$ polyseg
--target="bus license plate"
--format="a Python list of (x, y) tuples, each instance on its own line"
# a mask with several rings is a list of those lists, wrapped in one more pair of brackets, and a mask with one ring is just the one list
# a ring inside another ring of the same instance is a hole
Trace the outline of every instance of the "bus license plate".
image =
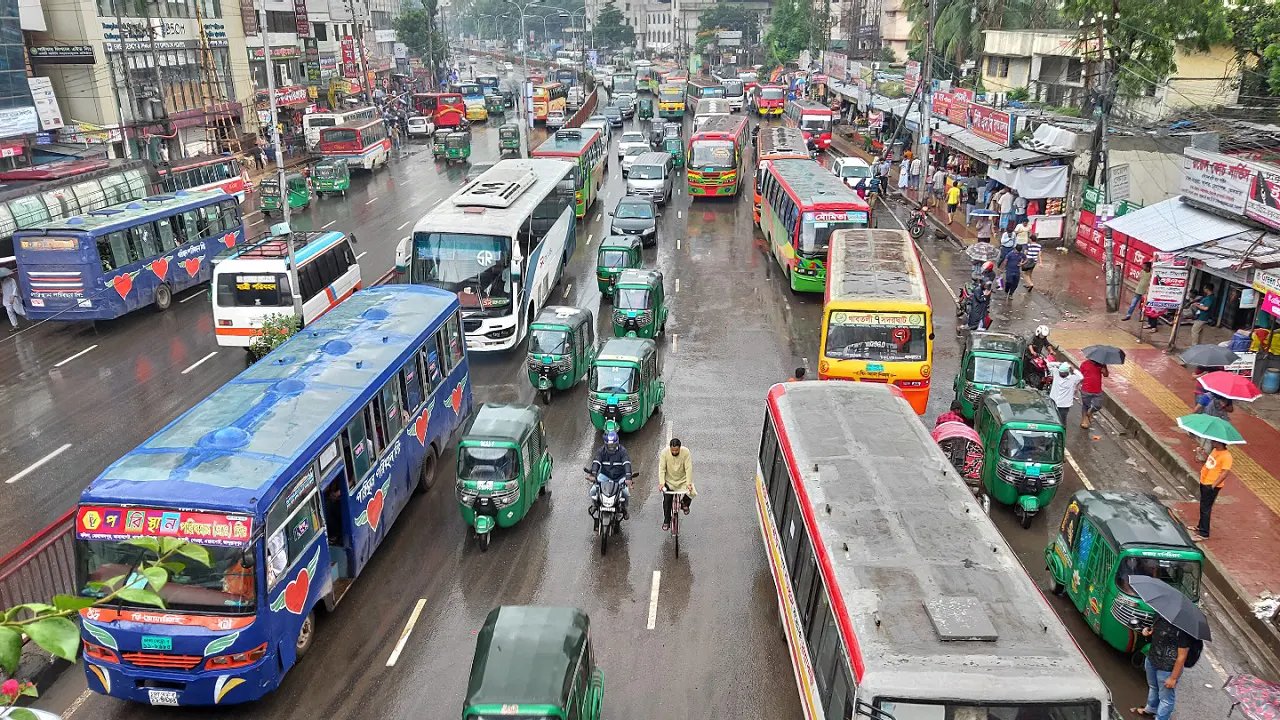
[(149, 690), (149, 703), (154, 706), (178, 706), (178, 691), (174, 690)]

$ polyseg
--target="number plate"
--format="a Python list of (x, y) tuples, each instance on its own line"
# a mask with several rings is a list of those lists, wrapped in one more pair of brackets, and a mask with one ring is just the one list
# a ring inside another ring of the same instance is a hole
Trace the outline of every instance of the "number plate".
[(178, 706), (178, 691), (174, 690), (148, 690), (149, 699), (149, 703), (154, 706)]

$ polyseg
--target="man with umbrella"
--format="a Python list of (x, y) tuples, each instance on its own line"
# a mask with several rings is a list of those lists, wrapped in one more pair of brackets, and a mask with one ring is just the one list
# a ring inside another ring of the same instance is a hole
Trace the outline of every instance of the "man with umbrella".
[(1134, 714), (1159, 720), (1168, 720), (1173, 713), (1176, 699), (1176, 688), (1183, 670), (1194, 665), (1198, 659), (1202, 641), (1209, 640), (1211, 636), (1207, 620), (1201, 610), (1177, 588), (1161, 580), (1151, 577), (1135, 575), (1129, 578), (1131, 588), (1158, 614), (1152, 626), (1143, 630), (1143, 635), (1150, 638), (1150, 645), (1145, 663), (1149, 696), (1144, 708), (1130, 708)]
[(1082, 403), (1082, 414), (1081, 427), (1085, 429), (1090, 428), (1093, 416), (1103, 407), (1103, 377), (1109, 377), (1108, 365), (1119, 365), (1125, 362), (1125, 354), (1123, 350), (1109, 345), (1094, 345), (1084, 348), (1085, 359), (1080, 365), (1080, 371), (1083, 377), (1080, 387)]

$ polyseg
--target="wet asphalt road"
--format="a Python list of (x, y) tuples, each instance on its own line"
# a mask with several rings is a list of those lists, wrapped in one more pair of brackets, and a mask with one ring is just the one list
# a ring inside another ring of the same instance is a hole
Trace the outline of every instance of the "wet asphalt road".
[[(673, 314), (660, 350), (669, 399), (644, 429), (624, 440), (642, 475), (633, 494), (633, 518), (606, 558), (600, 558), (587, 515), (582, 467), (595, 448), (582, 388), (555, 398), (546, 420), (556, 465), (551, 494), (515, 529), (497, 534), (487, 555), (470, 543), (447, 483), (410, 505), (388, 541), (336, 612), (322, 620), (316, 650), (289, 675), (281, 689), (254, 706), (197, 711), (196, 717), (324, 718), (331, 717), (446, 718), (458, 715), (476, 632), (488, 611), (497, 604), (529, 603), (577, 605), (591, 614), (599, 663), (606, 674), (606, 718), (800, 718), (799, 704), (752, 510), (752, 480), (764, 391), (800, 363), (815, 367), (821, 297), (790, 294), (752, 227), (749, 198), (694, 203), (680, 190), (661, 218), (659, 247), (646, 252), (646, 261), (664, 271)], [(0, 418), (0, 477), (6, 479), (66, 444), (57, 456), (2, 490), (10, 497), (0, 529), (0, 547), (10, 547), (66, 509), (97, 472), (245, 367), (242, 351), (216, 348), (206, 295), (194, 293), (163, 315), (147, 311), (98, 327), (41, 328), (0, 344), (0, 399), (11, 411)], [(356, 232), (364, 280), (371, 283), (392, 265), (395, 245), (425, 211), (459, 185), (465, 169), (434, 164), (426, 145), (418, 141), (381, 174), (356, 177), (347, 198), (320, 200), (293, 222), (298, 229), (336, 228)], [(679, 559), (661, 529), (660, 499), (653, 491), (655, 457), (674, 434), (694, 452), (700, 495), (683, 529)], [(965, 270), (947, 245), (925, 243), (937, 272), (927, 272), (936, 311), (935, 384), (927, 420), (946, 409), (959, 355), (943, 277), (955, 284)], [(607, 228), (607, 212), (623, 192), (615, 151), (603, 196), (579, 228), (579, 246), (556, 302), (598, 310), (603, 307), (594, 280), (594, 248)], [(188, 718), (192, 712), (134, 706), (86, 693), (79, 668), (66, 674), (38, 705), (82, 718)], [(1097, 641), (1068, 603), (1050, 599), (1125, 709), (1138, 702), (1145, 686), (1127, 661)], [(477, 401), (534, 402), (519, 352), (499, 357), (471, 356)], [(992, 510), (998, 524), (1035, 580), (1044, 581), (1043, 551), (1062, 509), (1058, 502), (1026, 531), (1001, 507)], [(1097, 443), (1072, 432), (1070, 445), (1080, 468), (1099, 485), (1116, 486), (1114, 468), (1134, 451), (1112, 437)], [(1179, 709), (1187, 718), (1224, 715), (1216, 669), (1203, 663), (1180, 689)], [(1009, 328), (1027, 330), (1057, 311), (1037, 298), (993, 313)], [(386, 663), (417, 600), (425, 600), (423, 614), (393, 668)], [(495, 128), (476, 129), (473, 161), (497, 158)], [(1214, 643), (1212, 662), (1230, 668), (1243, 660), (1224, 643)], [(654, 584), (658, 585), (655, 628), (647, 629)], [(1061, 496), (1080, 488), (1081, 476), (1072, 470)], [(94, 349), (56, 369), (53, 365), (93, 345)], [(250, 215), (251, 233), (262, 232), (261, 215)], [(881, 225), (896, 226), (889, 213), (880, 212)]]

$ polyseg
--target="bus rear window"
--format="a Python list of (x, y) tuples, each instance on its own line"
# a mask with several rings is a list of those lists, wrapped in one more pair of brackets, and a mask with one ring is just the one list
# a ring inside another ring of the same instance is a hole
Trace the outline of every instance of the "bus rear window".
[(20, 238), (19, 243), (20, 248), (27, 251), (46, 251), (77, 250), (79, 241), (73, 237), (30, 236)]
[(330, 143), (333, 142), (353, 142), (357, 140), (357, 132), (354, 130), (335, 130), (326, 133), (321, 137), (322, 142)]
[(282, 273), (250, 274), (225, 273), (218, 276), (216, 298), (219, 307), (282, 307), (292, 304), (289, 286), (288, 276)]
[(313, 117), (307, 119), (308, 127), (332, 127), (336, 125), (336, 119), (332, 117)]

